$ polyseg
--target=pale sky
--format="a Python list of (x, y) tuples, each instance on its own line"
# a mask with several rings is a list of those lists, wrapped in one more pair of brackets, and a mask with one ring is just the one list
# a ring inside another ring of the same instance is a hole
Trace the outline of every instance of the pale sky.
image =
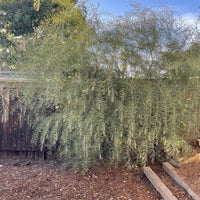
[(92, 0), (92, 1), (95, 5), (99, 5), (99, 11), (102, 12), (111, 14), (116, 16), (125, 14), (127, 12), (131, 10), (131, 5), (133, 1), (143, 7), (149, 7), (155, 9), (159, 8), (160, 7), (165, 7), (169, 6), (173, 8), (178, 12), (183, 15), (191, 16), (196, 15), (200, 11), (199, 7), (200, 5), (200, 0), (134, 0), (136, 1), (128, 0)]

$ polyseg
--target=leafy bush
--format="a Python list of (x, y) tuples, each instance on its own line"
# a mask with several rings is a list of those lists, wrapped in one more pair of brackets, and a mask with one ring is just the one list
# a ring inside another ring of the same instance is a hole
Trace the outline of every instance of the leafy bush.
[[(52, 152), (56, 151), (57, 157), (73, 167), (80, 167), (85, 169), (100, 159), (108, 160), (112, 163), (124, 162), (129, 167), (135, 162), (143, 165), (156, 159), (171, 158), (184, 154), (192, 149), (183, 138), (192, 133), (197, 137), (199, 124), (199, 79), (189, 79), (198, 75), (199, 71), (193, 61), (198, 61), (198, 56), (195, 56), (195, 52), (200, 49), (197, 44), (195, 51), (188, 48), (188, 34), (191, 29), (182, 25), (175, 18), (171, 11), (157, 11), (135, 9), (131, 16), (115, 23), (107, 29), (98, 27), (98, 23), (92, 24), (88, 23), (79, 8), (69, 1), (65, 1), (66, 3), (54, 17), (45, 21), (43, 25), (39, 27), (38, 31), (43, 31), (42, 36), (36, 38), (28, 46), (18, 64), (17, 69), (25, 74), (31, 75), (30, 80), (25, 89), (19, 103), (34, 131), (32, 140), (35, 144), (39, 142), (42, 150), (45, 146)], [(189, 55), (193, 54), (193, 60)]]

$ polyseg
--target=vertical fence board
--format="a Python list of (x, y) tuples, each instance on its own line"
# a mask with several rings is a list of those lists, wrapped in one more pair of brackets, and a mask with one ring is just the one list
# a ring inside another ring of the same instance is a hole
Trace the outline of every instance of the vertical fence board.
[[(10, 111), (10, 105), (12, 105), (16, 102), (11, 102), (14, 100), (9, 99), (7, 104), (6, 104), (8, 108), (8, 119), (6, 120), (2, 120), (1, 114), (0, 117), (0, 157), (10, 157), (14, 156), (25, 157), (31, 158), (39, 160), (40, 159), (44, 159), (44, 152), (41, 152), (39, 148), (36, 146), (31, 145), (32, 131), (30, 127), (25, 120), (21, 124), (19, 116), (21, 111), (17, 108), (14, 113)], [(4, 73), (3, 76), (0, 69), (0, 95), (1, 93), (5, 93), (7, 94), (10, 90), (10, 85), (15, 91), (15, 86), (16, 78), (13, 82), (11, 77), (9, 77), (10, 71), (5, 77)], [(6, 76), (7, 78), (8, 76), (8, 81), (6, 81)], [(14, 101), (16, 101), (17, 97), (16, 99)]]

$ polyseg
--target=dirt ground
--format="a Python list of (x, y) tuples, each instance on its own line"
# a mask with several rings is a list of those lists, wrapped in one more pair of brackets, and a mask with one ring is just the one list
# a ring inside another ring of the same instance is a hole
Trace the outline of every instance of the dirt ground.
[[(136, 166), (131, 170), (127, 170), (123, 167), (109, 169), (104, 166), (99, 167), (94, 169), (90, 169), (88, 173), (84, 174), (78, 173), (74, 173), (69, 170), (64, 170), (58, 163), (50, 161), (38, 161), (18, 160), (18, 158), (6, 159), (0, 158), (0, 200), (145, 200), (162, 200), (161, 196), (157, 193), (151, 184), (143, 174), (143, 169)], [(179, 168), (176, 169), (179, 176), (200, 196), (200, 147), (197, 147), (190, 158), (182, 163)], [(180, 190), (177, 184), (171, 182), (171, 180), (164, 175), (161, 166), (153, 165), (154, 169), (167, 186), (175, 193), (178, 199), (190, 199), (184, 191)]]
[(62, 169), (56, 164), (52, 162), (43, 162), (35, 161), (30, 163), (28, 162), (19, 162), (13, 159), (0, 159), (0, 199), (3, 200), (72, 200), (124, 200), (142, 200), (146, 199), (151, 200), (158, 200), (163, 198), (158, 194), (139, 168), (135, 167), (133, 170), (129, 171), (121, 167), (114, 169), (107, 169), (104, 167), (94, 170), (90, 170), (87, 174), (83, 175), (79, 173), (75, 174), (69, 170), (67, 171)]
[(193, 200), (193, 198), (180, 186), (165, 172), (160, 164), (158, 165), (155, 164), (152, 166), (151, 167), (153, 170), (161, 180), (167, 187), (178, 200)]
[(183, 162), (180, 166), (181, 167), (176, 169), (177, 173), (186, 184), (199, 196), (200, 196), (200, 147), (197, 147), (193, 153), (190, 158)]

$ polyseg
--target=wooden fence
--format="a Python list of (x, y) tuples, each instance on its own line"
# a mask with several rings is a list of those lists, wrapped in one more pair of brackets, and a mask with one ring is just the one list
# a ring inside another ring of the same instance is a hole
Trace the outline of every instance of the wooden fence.
[[(18, 77), (14, 76), (11, 72), (7, 71), (0, 71), (0, 95), (1, 95), (6, 92), (7, 92), (7, 102), (6, 106), (7, 112), (6, 121), (2, 116), (0, 112), (0, 157), (8, 157), (19, 156), (25, 158), (38, 159), (42, 159), (42, 161), (45, 157), (45, 152), (40, 150), (39, 146), (34, 146), (31, 144), (32, 132), (31, 128), (28, 125), (25, 120), (21, 124), (19, 116), (20, 110), (18, 109), (14, 111), (16, 112), (10, 112), (10, 106), (13, 102), (9, 99), (9, 92), (12, 87), (12, 90), (15, 90), (15, 86), (17, 81), (23, 82), (25, 79)], [(2, 101), (0, 101), (0, 104), (2, 104)]]

